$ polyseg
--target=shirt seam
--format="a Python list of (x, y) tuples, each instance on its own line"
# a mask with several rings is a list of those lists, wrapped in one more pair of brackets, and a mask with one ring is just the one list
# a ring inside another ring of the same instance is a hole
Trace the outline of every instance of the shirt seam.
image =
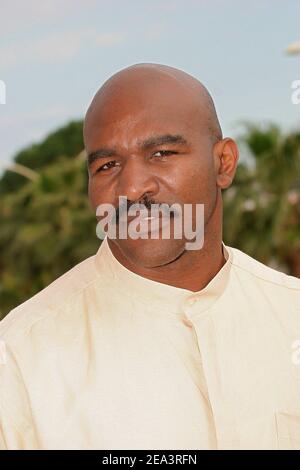
[[(300, 291), (300, 287), (294, 287), (271, 280), (264, 277), (255, 273), (248, 269), (243, 267), (236, 263), (235, 263), (233, 259), (232, 263), (235, 267), (240, 269), (254, 277), (255, 277), (263, 281), (282, 287), (293, 290), (298, 291)], [(275, 271), (278, 272), (280, 274), (282, 274), (288, 276), (288, 275), (279, 271)]]
[[(71, 305), (74, 300), (93, 284), (94, 284), (99, 277), (100, 277), (100, 273), (96, 272), (96, 276), (93, 280), (77, 291), (71, 297), (67, 299), (57, 306), (49, 306), (45, 307), (46, 315), (37, 319), (33, 320), (32, 323), (28, 324), (23, 328), (21, 330), (15, 329), (15, 335), (14, 333), (8, 338), (6, 338), (10, 331), (16, 324), (18, 322), (18, 318), (15, 318), (10, 324), (3, 334), (1, 332), (1, 324), (0, 327), (0, 337), (5, 340), (8, 339), (12, 340), (18, 337), (19, 334), (24, 333), (28, 334), (30, 328), (31, 328), (35, 325), (40, 321), (48, 319), (48, 318), (51, 313), (55, 313), (57, 315), (62, 312), (63, 308), (67, 305)], [(34, 311), (38, 311), (39, 305), (34, 306)], [(10, 313), (19, 308), (18, 306), (10, 312)], [(43, 306), (40, 307), (43, 309)]]

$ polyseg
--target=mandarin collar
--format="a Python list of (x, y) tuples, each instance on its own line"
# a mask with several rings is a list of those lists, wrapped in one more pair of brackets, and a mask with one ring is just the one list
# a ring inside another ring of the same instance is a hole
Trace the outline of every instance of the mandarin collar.
[(221, 296), (225, 289), (229, 279), (230, 275), (233, 256), (232, 250), (222, 242), (222, 247), (226, 262), (218, 272), (205, 287), (199, 291), (194, 291), (166, 284), (146, 278), (133, 272), (120, 263), (113, 254), (109, 246), (106, 235), (99, 248), (95, 256), (95, 262), (97, 270), (109, 286), (113, 286), (113, 292), (119, 293), (132, 300), (138, 300), (149, 308), (156, 309), (160, 309), (165, 306), (167, 311), (178, 314), (182, 313), (183, 305), (193, 305), (196, 301), (198, 310), (204, 311)]

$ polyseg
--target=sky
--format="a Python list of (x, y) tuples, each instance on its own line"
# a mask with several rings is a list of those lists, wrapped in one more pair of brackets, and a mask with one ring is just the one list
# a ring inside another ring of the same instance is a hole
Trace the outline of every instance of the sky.
[(292, 43), (300, 41), (300, 0), (197, 0), (172, 1), (90, 0), (17, 0), (0, 0), (0, 82), (6, 86), (6, 104), (0, 104), (0, 172), (8, 166), (16, 152), (33, 143), (38, 142), (49, 133), (75, 119), (82, 119), (93, 96), (103, 82), (120, 69), (139, 62), (161, 63), (182, 69), (199, 79), (208, 89), (213, 96), (224, 135), (238, 138), (242, 131), (242, 122), (247, 121), (264, 124), (272, 121), (288, 131), (300, 128), (300, 104), (292, 104), (292, 82), (300, 79), (300, 55), (288, 56), (284, 50)]

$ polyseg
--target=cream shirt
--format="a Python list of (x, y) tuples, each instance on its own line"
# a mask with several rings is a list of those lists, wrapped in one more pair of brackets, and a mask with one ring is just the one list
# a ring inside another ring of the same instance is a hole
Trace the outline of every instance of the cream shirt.
[(300, 280), (271, 269), (236, 249), (223, 246), (227, 260), (223, 267), (203, 290), (195, 292), (146, 279), (130, 271), (117, 261), (110, 249), (106, 238), (95, 255), (80, 263), (32, 298), (10, 312), (0, 324), (0, 449), (263, 449), (300, 448)]

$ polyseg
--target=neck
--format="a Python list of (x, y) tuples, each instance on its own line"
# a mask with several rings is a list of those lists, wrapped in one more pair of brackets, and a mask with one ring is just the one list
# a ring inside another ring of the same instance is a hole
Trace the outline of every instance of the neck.
[(214, 211), (205, 229), (204, 246), (199, 250), (186, 250), (175, 260), (169, 264), (152, 268), (148, 268), (136, 265), (129, 261), (122, 253), (115, 244), (109, 244), (113, 254), (122, 265), (139, 275), (148, 279), (195, 292), (202, 290), (215, 276), (226, 262), (222, 248), (222, 207), (221, 194), (218, 193), (217, 203)]

